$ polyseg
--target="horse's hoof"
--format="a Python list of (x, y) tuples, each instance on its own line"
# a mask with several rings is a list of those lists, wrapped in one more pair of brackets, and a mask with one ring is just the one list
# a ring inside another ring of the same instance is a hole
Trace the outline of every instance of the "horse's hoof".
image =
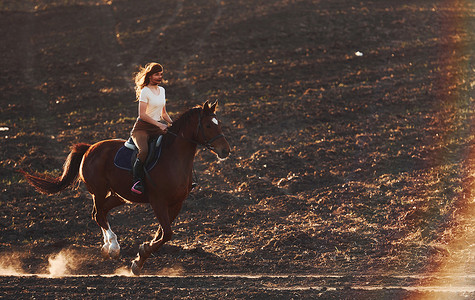
[(117, 250), (109, 251), (109, 255), (111, 259), (118, 259), (120, 256), (120, 251), (118, 248)]
[(134, 275), (139, 276), (140, 276), (141, 269), (137, 264), (135, 260), (133, 262), (132, 260), (131, 270)]
[(108, 255), (113, 259), (118, 259), (120, 255), (120, 248), (118, 244), (112, 244), (109, 246)]
[(104, 244), (101, 249), (101, 255), (103, 258), (104, 259), (110, 259), (109, 248), (109, 244)]

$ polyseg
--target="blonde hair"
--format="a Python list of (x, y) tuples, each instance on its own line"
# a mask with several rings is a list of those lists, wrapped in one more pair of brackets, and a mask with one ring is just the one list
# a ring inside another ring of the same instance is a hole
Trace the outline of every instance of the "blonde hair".
[(140, 68), (138, 72), (134, 75), (135, 88), (136, 96), (136, 100), (139, 100), (140, 96), (141, 90), (150, 83), (150, 76), (153, 74), (164, 71), (163, 70), (163, 66), (158, 63), (153, 62), (146, 64), (144, 67), (140, 66)]

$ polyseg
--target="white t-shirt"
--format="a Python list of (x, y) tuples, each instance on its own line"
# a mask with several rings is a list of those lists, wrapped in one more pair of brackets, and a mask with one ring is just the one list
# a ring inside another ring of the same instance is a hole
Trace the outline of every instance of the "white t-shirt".
[(162, 86), (158, 86), (160, 92), (159, 95), (155, 94), (150, 88), (144, 87), (141, 91), (139, 101), (147, 103), (146, 113), (152, 118), (157, 121), (161, 121), (161, 116), (162, 110), (166, 103), (165, 96), (165, 90)]

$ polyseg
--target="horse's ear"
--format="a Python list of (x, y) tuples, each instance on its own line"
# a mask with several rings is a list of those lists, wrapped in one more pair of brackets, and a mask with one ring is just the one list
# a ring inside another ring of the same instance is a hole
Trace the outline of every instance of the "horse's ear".
[(217, 100), (211, 105), (210, 110), (211, 108), (211, 112), (215, 112), (218, 102), (218, 100)]
[(210, 110), (209, 101), (207, 100), (203, 105), (203, 110), (205, 111), (209, 111)]

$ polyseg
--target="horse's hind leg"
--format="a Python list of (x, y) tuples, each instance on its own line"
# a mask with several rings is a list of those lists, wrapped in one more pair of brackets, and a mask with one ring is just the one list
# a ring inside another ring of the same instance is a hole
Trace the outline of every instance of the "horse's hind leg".
[(105, 258), (111, 258), (115, 259), (119, 257), (120, 253), (120, 247), (117, 240), (117, 236), (111, 229), (109, 224), (107, 220), (107, 214), (109, 210), (125, 203), (117, 196), (112, 194), (105, 198), (101, 198), (94, 195), (94, 203), (93, 218), (99, 225), (101, 227), (104, 238), (104, 244), (101, 250), (102, 256)]

